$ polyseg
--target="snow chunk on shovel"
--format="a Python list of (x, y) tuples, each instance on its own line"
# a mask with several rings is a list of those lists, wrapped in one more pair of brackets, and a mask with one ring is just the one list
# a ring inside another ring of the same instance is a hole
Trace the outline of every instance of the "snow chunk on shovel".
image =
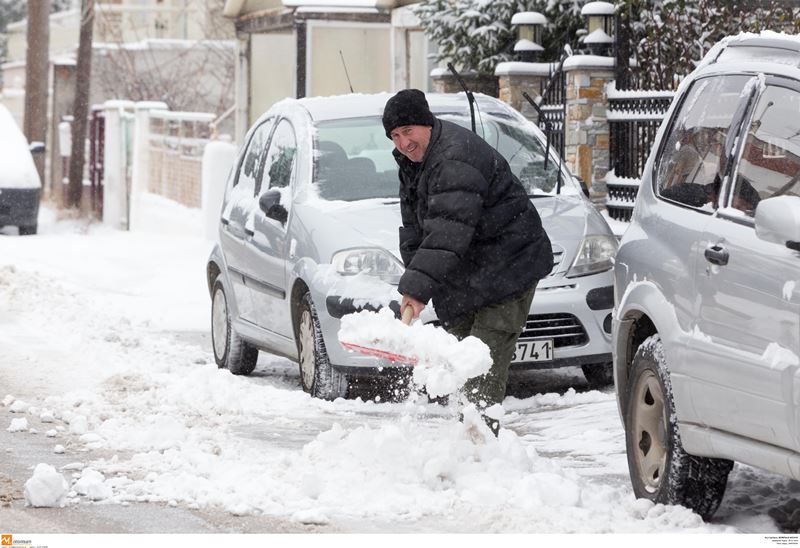
[(413, 379), (415, 383), (426, 388), (428, 394), (435, 397), (451, 394), (461, 388), (468, 379), (487, 373), (492, 363), (489, 347), (476, 337), (469, 336), (461, 341), (441, 328), (419, 322), (408, 325), (395, 318), (391, 310), (384, 308), (377, 312), (363, 311), (342, 316), (338, 339), (346, 349), (364, 354), (386, 358), (392, 361), (413, 365)]

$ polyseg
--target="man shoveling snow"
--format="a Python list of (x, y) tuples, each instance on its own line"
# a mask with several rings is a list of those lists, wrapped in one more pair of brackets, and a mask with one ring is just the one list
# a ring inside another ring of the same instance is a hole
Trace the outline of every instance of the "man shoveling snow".
[(460, 339), (475, 337), (487, 345), (492, 356), (489, 371), (467, 381), (462, 391), (467, 400), (476, 405), (496, 435), (499, 423), (485, 412), (504, 398), (511, 359), (528, 315), (538, 280), (548, 275), (553, 265), (551, 245), (535, 208), (503, 157), (477, 135), (453, 123), (433, 117), (423, 92), (411, 89), (401, 91), (387, 101), (383, 116), (384, 131), (397, 148), (393, 153), (399, 166), (402, 225), (400, 229), (400, 251), (406, 268), (397, 288), (402, 295), (401, 310), (412, 306), (416, 318), (431, 299), (441, 322), (448, 332)]

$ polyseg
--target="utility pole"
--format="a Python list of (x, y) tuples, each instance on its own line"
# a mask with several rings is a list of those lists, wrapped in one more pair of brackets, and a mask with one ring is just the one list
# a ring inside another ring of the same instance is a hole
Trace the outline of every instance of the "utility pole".
[(85, 160), (85, 144), (87, 129), (90, 94), (92, 43), (94, 16), (94, 0), (81, 0), (81, 13), (80, 32), (76, 72), (76, 88), (74, 104), (72, 128), (72, 145), (69, 169), (69, 177), (67, 201), (67, 207), (80, 209), (83, 180), (83, 175)]
[[(47, 109), (49, 58), (49, 22), (50, 0), (29, 0), (27, 8), (27, 39), (23, 131), (28, 141), (46, 143), (47, 127)], [(34, 160), (40, 179), (44, 186), (45, 180), (45, 157), (44, 153), (34, 154)]]

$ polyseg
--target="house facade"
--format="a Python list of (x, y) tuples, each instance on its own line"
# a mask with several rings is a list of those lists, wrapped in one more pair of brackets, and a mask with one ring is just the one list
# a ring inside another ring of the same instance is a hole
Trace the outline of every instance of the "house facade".
[(429, 74), (434, 65), (430, 57), (433, 48), (420, 28), (418, 20), (409, 7), (413, 2), (389, 0), (227, 0), (222, 14), (235, 20), (238, 44), (238, 56), (236, 82), (236, 135), (240, 142), (248, 127), (275, 102), (287, 97), (323, 96), (350, 93), (370, 93), (414, 87), (427, 91), (430, 87)]

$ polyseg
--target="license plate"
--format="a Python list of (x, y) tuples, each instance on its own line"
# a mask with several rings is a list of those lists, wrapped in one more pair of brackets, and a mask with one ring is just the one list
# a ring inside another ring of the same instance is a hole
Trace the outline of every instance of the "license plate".
[(551, 338), (547, 340), (523, 341), (517, 341), (515, 352), (512, 358), (512, 363), (553, 361), (553, 342)]

